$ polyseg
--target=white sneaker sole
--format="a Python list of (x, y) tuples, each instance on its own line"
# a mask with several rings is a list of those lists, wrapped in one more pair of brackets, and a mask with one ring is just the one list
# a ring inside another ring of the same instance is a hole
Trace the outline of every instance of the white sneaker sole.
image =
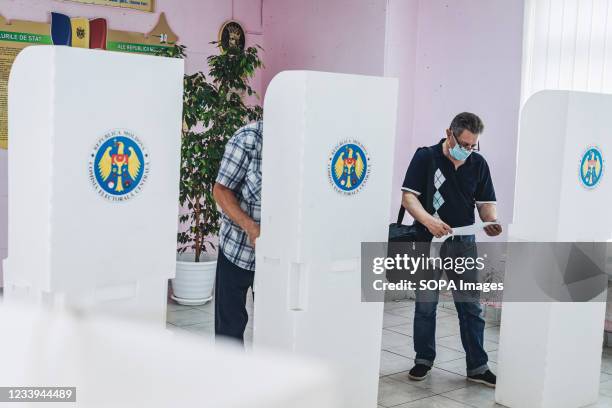
[(495, 388), (497, 386), (484, 380), (479, 379), (475, 379), (468, 377), (467, 376), (467, 380), (472, 382), (482, 384), (491, 388)]
[(409, 379), (413, 380), (414, 381), (422, 381), (424, 380), (430, 375), (431, 371), (430, 369), (424, 376), (420, 377), (418, 377), (408, 374)]

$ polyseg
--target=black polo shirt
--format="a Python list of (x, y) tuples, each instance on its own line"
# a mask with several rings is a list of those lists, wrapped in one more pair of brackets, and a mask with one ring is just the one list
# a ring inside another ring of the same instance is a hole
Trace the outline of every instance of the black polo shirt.
[[(440, 218), (452, 228), (470, 225), (475, 223), (475, 204), (496, 202), (496, 197), (488, 165), (484, 157), (474, 151), (459, 168), (455, 169), (454, 165), (443, 153), (444, 139), (432, 147), (435, 164), (434, 180), (428, 181), (434, 183), (434, 195), (433, 199), (434, 209)], [(418, 149), (413, 158), (407, 170), (402, 190), (412, 192), (420, 196), (421, 203), (426, 207), (422, 199), (422, 194), (425, 190), (431, 155), (427, 149)]]

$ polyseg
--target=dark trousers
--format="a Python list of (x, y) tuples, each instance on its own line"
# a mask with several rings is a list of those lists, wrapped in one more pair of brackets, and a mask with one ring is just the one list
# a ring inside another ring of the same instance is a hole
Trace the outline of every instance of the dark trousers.
[(253, 286), (254, 275), (254, 271), (250, 271), (237, 266), (225, 257), (221, 250), (219, 250), (216, 273), (215, 292), (215, 336), (223, 336), (237, 340), (243, 343), (244, 339), (244, 333), (248, 320), (248, 314), (246, 308), (246, 298), (248, 290)]
[[(454, 290), (452, 292), (459, 320), (461, 341), (466, 354), (467, 375), (474, 375), (481, 374), (488, 370), (488, 357), (483, 345), (483, 339), (485, 323), (481, 316), (482, 309), (479, 300), (479, 292)], [(432, 366), (436, 355), (435, 343), (436, 313), (439, 294), (439, 290), (417, 290), (415, 307), (413, 341), (416, 354), (415, 363)], [(439, 252), (442, 258), (466, 256), (476, 258), (477, 254), (474, 236), (457, 236), (451, 241), (444, 242)], [(448, 279), (457, 282), (462, 279), (466, 281), (474, 282), (478, 280), (477, 275), (468, 272), (460, 276), (452, 271), (445, 271)], [(429, 272), (428, 278), (440, 280), (442, 271)]]

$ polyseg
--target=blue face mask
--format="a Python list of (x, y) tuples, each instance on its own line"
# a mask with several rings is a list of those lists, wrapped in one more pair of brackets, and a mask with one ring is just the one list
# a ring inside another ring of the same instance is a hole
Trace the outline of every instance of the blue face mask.
[(453, 134), (456, 143), (454, 147), (449, 150), (450, 153), (453, 158), (458, 161), (465, 161), (469, 156), (473, 152), (462, 147), (459, 143), (457, 139)]

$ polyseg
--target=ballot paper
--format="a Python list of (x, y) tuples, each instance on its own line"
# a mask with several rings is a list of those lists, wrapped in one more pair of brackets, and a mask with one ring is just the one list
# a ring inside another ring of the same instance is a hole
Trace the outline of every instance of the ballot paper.
[(482, 222), (476, 223), (471, 225), (453, 228), (451, 233), (446, 235), (439, 238), (433, 237), (432, 242), (444, 242), (449, 238), (454, 236), (469, 235), (474, 235), (479, 232), (483, 230), (487, 226), (491, 225), (500, 224), (497, 222)]

